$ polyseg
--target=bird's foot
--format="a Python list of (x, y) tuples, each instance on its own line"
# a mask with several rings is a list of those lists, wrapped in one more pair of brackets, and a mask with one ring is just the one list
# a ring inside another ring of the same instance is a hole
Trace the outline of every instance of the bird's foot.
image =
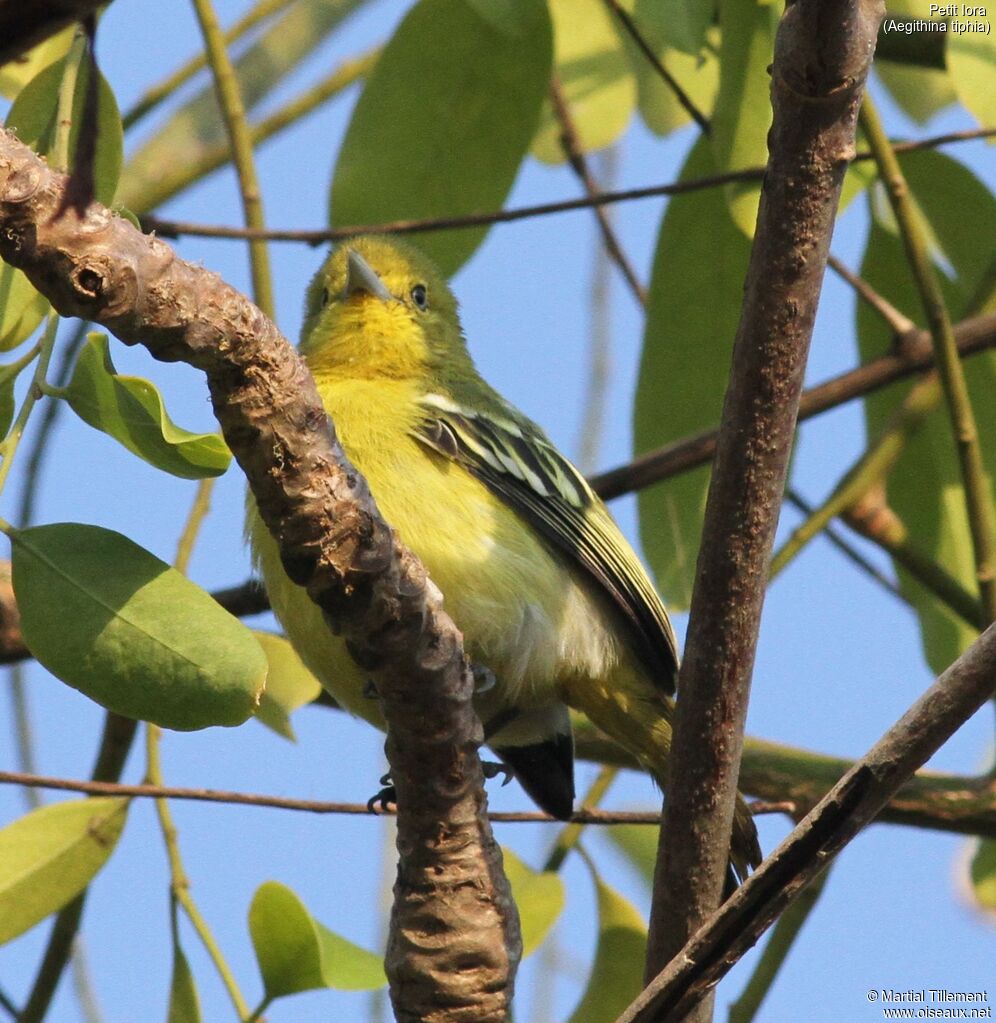
[(386, 773), (380, 779), (380, 783), (383, 787), (367, 801), (367, 810), (372, 813), (381, 813), (388, 812), (390, 808), (396, 808), (397, 800), (396, 791), (391, 779), (390, 773)]
[(506, 786), (514, 777), (514, 773), (510, 767), (504, 763), (485, 761), (481, 760), (484, 777), (489, 780), (498, 777), (502, 778), (502, 787)]
[(366, 679), (363, 686), (362, 695), (365, 699), (370, 699), (374, 700), (379, 699), (379, 694), (374, 683), (371, 679)]
[(488, 692), (496, 686), (497, 682), (495, 675), (490, 669), (482, 665), (474, 664), (471, 667), (474, 680), (474, 695), (478, 696)]

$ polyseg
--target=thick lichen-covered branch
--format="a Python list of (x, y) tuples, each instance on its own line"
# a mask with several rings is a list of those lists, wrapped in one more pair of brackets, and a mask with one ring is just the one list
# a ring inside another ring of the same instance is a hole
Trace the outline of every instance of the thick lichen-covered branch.
[(66, 181), (7, 132), (0, 134), (0, 256), (22, 269), (61, 313), (100, 323), (127, 344), (142, 344), (160, 361), (185, 361), (206, 373), (214, 409), (230, 448), (246, 474), (264, 522), (278, 540), (286, 571), (311, 597), (340, 632), (377, 685), (390, 731), (387, 747), (398, 798), (400, 867), (386, 964), (399, 1020), (432, 1020), (440, 1005), (447, 1006), (448, 1020), (505, 1021), (520, 944), (517, 918), (485, 814), (482, 773), (476, 751), (482, 734), (471, 705), (472, 687), (460, 636), (422, 567), (381, 518), (364, 480), (345, 459), (305, 366), (274, 326), (254, 305), (215, 275), (178, 258), (169, 247), (95, 204), (81, 220), (71, 212), (54, 221)]

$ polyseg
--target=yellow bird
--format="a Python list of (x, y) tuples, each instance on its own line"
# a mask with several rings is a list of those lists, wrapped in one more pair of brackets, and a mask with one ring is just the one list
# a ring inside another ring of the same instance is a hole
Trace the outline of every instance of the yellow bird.
[[(665, 783), (678, 660), (676, 640), (664, 606), (632, 548), (577, 469), (557, 451), (540, 428), (500, 396), (479, 375), (468, 352), (451, 290), (429, 261), (412, 247), (384, 237), (358, 237), (333, 250), (308, 288), (301, 348), (348, 457), (364, 476), (383, 515), (424, 563), (463, 635), (469, 657), (492, 672), (495, 684), (474, 697), (488, 743), (539, 806), (557, 818), (568, 818), (574, 805), (573, 746), (568, 706), (582, 712)], [(275, 543), (251, 506), (247, 531), (275, 613), (306, 665), (345, 708), (383, 729), (377, 702), (364, 695), (365, 680), (342, 641), (329, 632), (316, 605), (284, 573)], [(753, 821), (742, 800), (737, 805), (730, 864), (741, 879), (761, 858)]]

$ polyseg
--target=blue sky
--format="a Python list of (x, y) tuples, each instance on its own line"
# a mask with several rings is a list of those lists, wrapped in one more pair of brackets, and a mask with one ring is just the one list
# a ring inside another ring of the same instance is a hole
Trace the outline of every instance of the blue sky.
[[(759, 1018), (868, 1022), (882, 1017), (864, 998), (868, 988), (940, 987), (979, 991), (991, 982), (991, 927), (967, 906), (959, 890), (967, 842), (952, 836), (877, 825), (840, 856), (826, 891)], [(914, 618), (818, 539), (773, 586), (765, 606), (749, 723), (753, 735), (850, 757), (862, 754), (930, 683)], [(568, 455), (577, 452), (595, 230), (592, 217), (582, 212), (498, 227), (453, 282), (472, 350), (485, 377), (545, 428)], [(222, 943), (251, 1003), (260, 989), (244, 919), (253, 890), (268, 878), (290, 885), (323, 923), (368, 948), (378, 948), (393, 867), (384, 865), (390, 825), (374, 820), (177, 803), (173, 807), (195, 896)], [(296, 716), (297, 745), (288, 744), (252, 721), (240, 729), (166, 735), (163, 751), (167, 783), (357, 801), (371, 795), (383, 770), (382, 736), (341, 714), (308, 709)], [(134, 805), (122, 844), (94, 886), (84, 928), (95, 985), (108, 1022), (164, 1017), (170, 964), (165, 860), (151, 804)], [(39, 520), (94, 522), (112, 526), (169, 561), (193, 494), (192, 486), (162, 476), (67, 415), (63, 417), (41, 495)], [(273, 226), (316, 227), (324, 221), (328, 178), (355, 94), (350, 94), (265, 148), (259, 158), (267, 219)], [(99, 38), (101, 64), (123, 107), (198, 46), (188, 5), (174, 4), (167, 20), (155, 0), (119, 0), (109, 8)], [(85, 777), (97, 740), (100, 710), (32, 665), (27, 671), (41, 772)], [(614, 276), (611, 390), (600, 464), (608, 468), (630, 457), (632, 400), (642, 330), (640, 310)], [(234, 469), (220, 481), (190, 572), (207, 589), (236, 584), (250, 571), (242, 537), (243, 483)], [(802, 427), (792, 478), (800, 492), (818, 499), (862, 450), (864, 426), (857, 406), (828, 414)], [(552, 1019), (566, 1020), (586, 975), (594, 935), (592, 884), (576, 856), (563, 869), (570, 900), (560, 928)], [(205, 386), (193, 369), (155, 364), (144, 352), (114, 347), (118, 369), (155, 379), (175, 419), (189, 428), (214, 428)], [(831, 278), (822, 301), (807, 379), (814, 383), (854, 365), (853, 297)], [(619, 186), (673, 180), (694, 137), (689, 127), (662, 143), (634, 122), (620, 145)], [(384, 0), (372, 3), (273, 97), (287, 97), (317, 72), (385, 37), (408, 4)], [(273, 245), (278, 322), (296, 340), (304, 289), (322, 254), (303, 246)], [(223, 170), (168, 206), (163, 215), (221, 223), (241, 222), (231, 172)], [(317, 992), (278, 1002), (267, 1015), (271, 1022), (369, 1018), (365, 995)], [(614, 216), (627, 251), (646, 280), (663, 202), (644, 201), (618, 206)], [(936, 769), (973, 773), (987, 764), (992, 726), (988, 709), (963, 728), (931, 763)], [(527, 160), (507, 204), (512, 206), (577, 196), (579, 187), (570, 172)], [(20, 1001), (47, 934), (46, 924), (0, 951), (0, 985)], [(237, 243), (189, 239), (178, 250), (247, 289), (247, 256)], [(605, 840), (593, 834), (585, 840), (607, 878), (647, 913), (648, 892)], [(231, 1019), (225, 995), (191, 931), (182, 934), (200, 988), (206, 1020)], [(537, 866), (557, 833), (552, 825), (498, 825), (498, 836)], [(852, 267), (858, 265), (867, 223), (863, 203), (857, 201), (839, 223), (833, 251)], [(612, 788), (609, 806), (647, 806), (658, 799), (648, 779), (629, 773)], [(923, 127), (910, 125), (882, 98), (893, 134), (926, 134), (972, 126), (964, 115), (945, 114)], [(976, 142), (949, 149), (994, 188), (996, 177), (990, 149)], [(522, 969), (518, 1020), (526, 1022), (547, 968), (532, 961)], [(522, 808), (528, 802), (516, 786), (490, 787), (494, 809)], [(738, 994), (754, 961), (751, 955), (720, 988), (719, 1009)], [(72, 1023), (81, 1018), (65, 982), (49, 1019)], [(634, 502), (627, 497), (612, 506), (627, 535), (636, 542)], [(0, 820), (23, 812), (20, 792), (0, 787)], [(783, 820), (761, 820), (762, 845), (770, 850), (787, 830)], [(0, 749), (11, 750), (10, 704), (0, 698)], [(244, 9), (234, 0), (216, 5), (226, 24)], [(144, 764), (136, 748), (125, 775), (140, 780)], [(579, 766), (579, 790), (593, 778), (593, 767)], [(787, 510), (781, 532), (796, 520)]]

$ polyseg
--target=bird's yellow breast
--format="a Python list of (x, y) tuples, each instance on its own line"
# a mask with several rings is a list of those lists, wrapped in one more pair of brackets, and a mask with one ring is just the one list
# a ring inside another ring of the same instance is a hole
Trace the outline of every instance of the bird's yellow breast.
[[(417, 383), (409, 380), (346, 379), (317, 371), (316, 383), (349, 458), (366, 479), (382, 514), (423, 562), (445, 599), (445, 607), (463, 632), (470, 658), (490, 668), (501, 680), (502, 701), (528, 705), (550, 701), (559, 683), (575, 675), (600, 676), (618, 658), (617, 641), (598, 601), (525, 523), (461, 466), (427, 449), (413, 436), (419, 414)], [(253, 514), (249, 534), (277, 616), (304, 660), (331, 692), (354, 712), (379, 725), (376, 703), (362, 696), (362, 680), (340, 640), (330, 635), (306, 593), (285, 578), (275, 544)]]

